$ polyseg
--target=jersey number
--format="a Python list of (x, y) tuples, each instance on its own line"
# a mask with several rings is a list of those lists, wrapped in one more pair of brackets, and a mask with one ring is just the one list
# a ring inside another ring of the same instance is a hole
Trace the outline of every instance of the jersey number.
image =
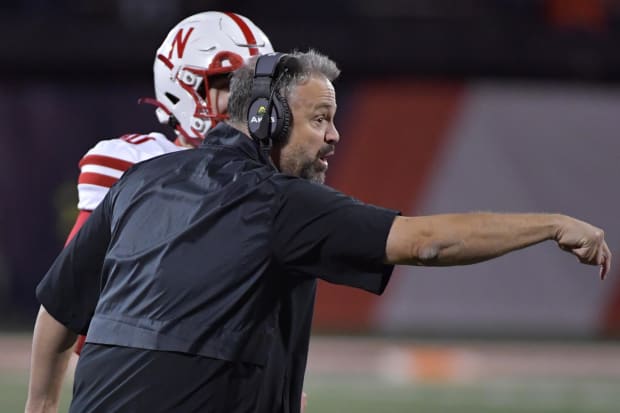
[(154, 138), (149, 136), (142, 135), (136, 134), (132, 134), (128, 135), (125, 135), (120, 138), (122, 140), (128, 142), (128, 143), (137, 145), (146, 142), (150, 140), (154, 140)]

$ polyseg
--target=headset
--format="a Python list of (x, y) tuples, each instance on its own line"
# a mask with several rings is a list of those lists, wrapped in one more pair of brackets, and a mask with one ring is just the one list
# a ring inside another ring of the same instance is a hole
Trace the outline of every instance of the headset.
[(251, 137), (263, 145), (271, 146), (271, 143), (284, 142), (288, 136), (292, 120), (292, 114), (285, 97), (280, 95), (275, 89), (276, 84), (284, 76), (291, 76), (301, 71), (301, 66), (297, 58), (287, 54), (274, 52), (260, 56), (257, 60), (253, 83), (252, 95), (247, 115), (248, 121), (248, 127)]

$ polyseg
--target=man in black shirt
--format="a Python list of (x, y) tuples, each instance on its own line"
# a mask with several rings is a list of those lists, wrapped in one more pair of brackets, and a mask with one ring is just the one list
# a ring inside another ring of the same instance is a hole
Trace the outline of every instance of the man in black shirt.
[[(317, 277), (379, 294), (385, 289), (394, 265), (464, 265), (489, 259), (547, 240), (553, 240), (584, 263), (601, 266), (601, 278), (609, 271), (611, 255), (601, 230), (584, 222), (559, 214), (510, 214), (476, 213), (401, 218), (397, 212), (363, 203), (323, 185), (329, 158), (340, 138), (335, 126), (336, 99), (332, 81), (340, 74), (334, 62), (313, 51), (290, 55), (268, 54), (237, 70), (231, 82), (230, 122), (213, 128), (199, 149), (161, 156), (131, 168), (111, 190), (68, 247), (62, 251), (36, 290), (42, 307), (35, 329), (32, 350), (61, 348), (74, 334), (89, 332), (77, 367), (71, 412), (298, 412), (304, 376)], [(52, 374), (34, 367), (32, 374)]]

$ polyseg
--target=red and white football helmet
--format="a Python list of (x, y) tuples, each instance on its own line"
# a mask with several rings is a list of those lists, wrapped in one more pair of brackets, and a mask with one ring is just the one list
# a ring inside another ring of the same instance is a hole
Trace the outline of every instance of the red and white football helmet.
[(196, 14), (186, 18), (179, 23), (170, 31), (157, 51), (153, 69), (156, 100), (149, 99), (145, 101), (157, 105), (156, 114), (160, 123), (172, 125), (186, 142), (196, 146), (204, 139), (205, 133), (219, 121), (227, 117), (213, 111), (214, 103), (209, 96), (209, 81), (213, 76), (230, 73), (238, 68), (251, 56), (273, 52), (272, 46), (266, 34), (246, 17), (234, 13), (209, 11)]

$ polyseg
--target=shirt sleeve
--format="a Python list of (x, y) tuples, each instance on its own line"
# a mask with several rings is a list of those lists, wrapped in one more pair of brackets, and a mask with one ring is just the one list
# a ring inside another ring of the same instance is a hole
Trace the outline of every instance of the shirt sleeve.
[(123, 139), (118, 138), (116, 139), (109, 139), (100, 141), (83, 156), (79, 163), (80, 173), (77, 186), (79, 202), (78, 203), (78, 209), (91, 211), (95, 209), (104, 198), (108, 191), (118, 180), (126, 170), (130, 168), (136, 161), (136, 152), (132, 145)]
[(139, 162), (167, 153), (184, 149), (167, 140), (163, 134), (153, 132), (147, 135), (139, 134), (128, 134), (118, 138), (101, 140), (85, 154), (79, 162), (80, 174), (78, 180), (78, 209), (92, 211), (101, 202), (109, 190), (131, 166)]
[(333, 283), (347, 285), (380, 294), (385, 290), (394, 266), (384, 264), (385, 250), (388, 235), (395, 217), (399, 212), (363, 203), (326, 186), (299, 179), (291, 179), (283, 185), (277, 210), (274, 217), (274, 254), (287, 273), (294, 276), (317, 277)]
[(61, 251), (36, 289), (37, 299), (54, 318), (69, 329), (78, 334), (86, 334), (91, 319), (97, 303), (100, 291), (101, 269), (110, 238), (110, 226), (108, 196), (93, 212), (67, 246)]

